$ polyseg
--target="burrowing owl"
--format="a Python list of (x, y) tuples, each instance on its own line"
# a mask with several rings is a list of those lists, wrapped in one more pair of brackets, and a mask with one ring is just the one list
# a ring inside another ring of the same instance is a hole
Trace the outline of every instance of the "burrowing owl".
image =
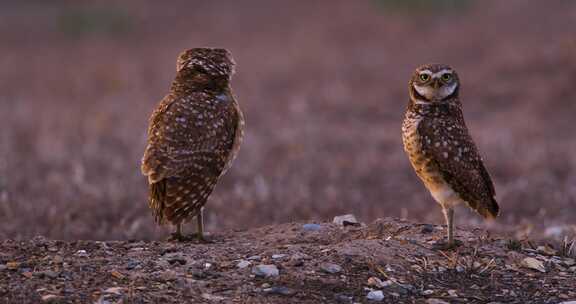
[(455, 246), (453, 219), (455, 206), (461, 202), (465, 203), (485, 218), (495, 218), (499, 212), (499, 207), (494, 197), (495, 193), (493, 184), (464, 122), (461, 103), (458, 95), (460, 86), (459, 79), (455, 71), (447, 65), (433, 64), (418, 67), (409, 82), (409, 89), (410, 99), (402, 126), (404, 148), (415, 171), (433, 197), (441, 206), (447, 223), (448, 239), (446, 244), (448, 248)]
[(177, 58), (177, 72), (169, 93), (165, 96), (151, 115), (148, 131), (148, 143), (143, 156), (141, 170), (148, 177), (149, 187), (149, 206), (153, 212), (156, 222), (160, 224), (169, 223), (177, 226), (173, 236), (177, 239), (182, 239), (181, 224), (196, 215), (199, 239), (203, 237), (202, 209), (219, 179), (230, 166), (238, 151), (242, 140), (244, 123), (243, 115), (232, 93), (229, 82), (234, 71), (234, 63), (229, 52), (223, 49), (195, 48), (184, 52)]

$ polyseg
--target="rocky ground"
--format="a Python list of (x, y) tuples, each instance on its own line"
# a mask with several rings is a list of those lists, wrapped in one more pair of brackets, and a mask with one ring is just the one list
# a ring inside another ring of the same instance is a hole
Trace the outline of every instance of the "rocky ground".
[(0, 246), (0, 301), (4, 303), (298, 303), (553, 303), (576, 301), (576, 263), (573, 244), (541, 245), (526, 241), (504, 239), (482, 230), (459, 227), (457, 234), (463, 245), (453, 251), (434, 251), (431, 246), (445, 235), (444, 227), (387, 218), (377, 220), (369, 225), (359, 224), (352, 220), (341, 223), (294, 223), (263, 227), (246, 231), (229, 231), (210, 235), (211, 243), (179, 243), (159, 241), (77, 241), (67, 242), (36, 237), (27, 241), (4, 240)]

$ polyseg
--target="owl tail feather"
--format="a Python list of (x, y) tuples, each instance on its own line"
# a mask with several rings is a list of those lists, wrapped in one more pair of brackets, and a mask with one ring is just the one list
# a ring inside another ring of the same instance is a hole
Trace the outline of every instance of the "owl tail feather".
[(167, 180), (163, 179), (157, 182), (149, 184), (149, 207), (152, 209), (154, 217), (156, 223), (161, 224), (165, 222), (164, 216), (164, 212), (163, 212), (165, 204), (166, 196), (166, 181)]

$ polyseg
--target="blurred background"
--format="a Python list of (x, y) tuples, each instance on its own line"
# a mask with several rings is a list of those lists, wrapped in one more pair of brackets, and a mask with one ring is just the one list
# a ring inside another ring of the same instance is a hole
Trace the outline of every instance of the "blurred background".
[[(238, 158), (207, 204), (207, 230), (216, 231), (292, 221), (330, 221), (334, 215), (352, 213), (365, 222), (388, 216), (439, 224), (444, 222), (439, 208), (414, 174), (402, 149), (400, 127), (407, 101), (407, 82), (414, 67), (427, 62), (447, 62), (457, 70), (463, 83), (462, 96), (466, 120), (496, 185), (497, 196), (503, 212), (490, 229), (511, 235), (556, 238), (576, 231), (576, 139), (574, 126), (576, 111), (576, 2), (564, 0), (538, 1), (439, 0), (225, 1), (0, 1), (0, 238), (27, 238), (39, 234), (58, 239), (163, 239), (169, 229), (155, 226), (146, 201), (147, 184), (138, 167), (145, 145), (147, 120), (153, 108), (166, 93), (175, 74), (176, 57), (183, 49), (205, 46), (229, 48), (238, 63), (232, 86), (247, 118), (247, 134)], [(480, 218), (466, 208), (457, 209), (456, 224), (486, 227)]]

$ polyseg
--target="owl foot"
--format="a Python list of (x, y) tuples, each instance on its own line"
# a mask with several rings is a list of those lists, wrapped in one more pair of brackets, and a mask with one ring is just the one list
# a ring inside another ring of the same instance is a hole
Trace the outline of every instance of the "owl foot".
[(191, 240), (186, 236), (180, 233), (171, 233), (169, 237), (168, 236), (167, 241), (174, 242), (187, 242)]
[(458, 247), (459, 247), (463, 244), (461, 241), (457, 240), (455, 240), (451, 243), (450, 243), (445, 240), (440, 240), (438, 241), (432, 245), (432, 249), (434, 250), (443, 251), (447, 251), (454, 250)]
[(168, 237), (167, 241), (176, 242), (193, 242), (197, 243), (206, 244), (214, 243), (214, 241), (210, 238), (205, 235), (200, 235), (196, 233), (186, 235), (174, 233), (173, 233)]

